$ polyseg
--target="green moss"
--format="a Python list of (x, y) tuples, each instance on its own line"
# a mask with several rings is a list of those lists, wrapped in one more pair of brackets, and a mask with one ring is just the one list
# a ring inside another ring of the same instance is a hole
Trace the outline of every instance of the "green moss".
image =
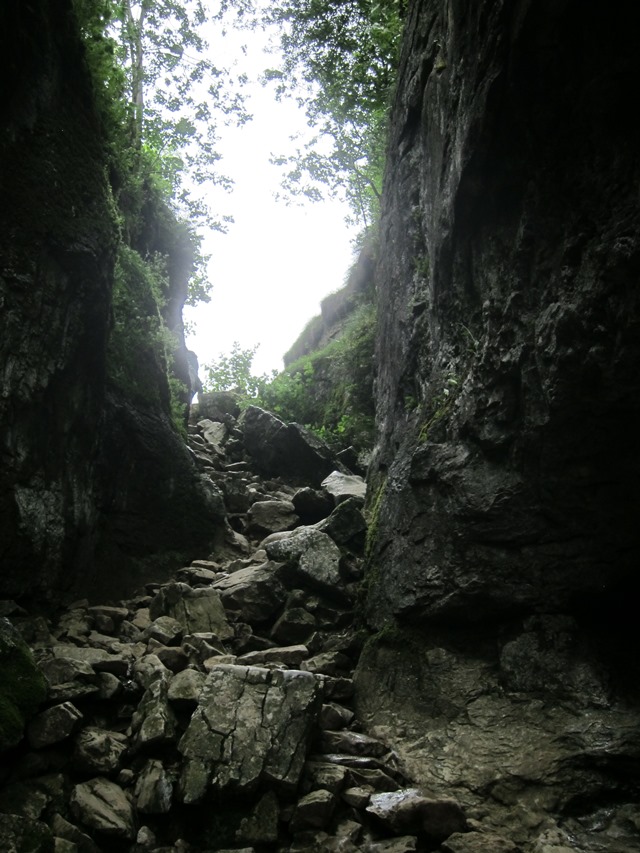
[(373, 391), (376, 314), (374, 306), (362, 305), (354, 313), (339, 339), (332, 341), (322, 349), (299, 358), (260, 391), (260, 404), (285, 420), (299, 422), (309, 427), (336, 449), (352, 444), (359, 448), (369, 447), (373, 441), (374, 427), (374, 402)]
[(386, 488), (387, 480), (387, 476), (384, 475), (374, 492), (374, 497), (367, 507), (366, 514), (368, 527), (365, 548), (365, 557), (368, 564), (370, 562), (377, 537), (379, 528), (380, 515)]
[(43, 677), (37, 668), (29, 649), (6, 619), (0, 627), (0, 671), (2, 676), (0, 683), (0, 752), (17, 744), (21, 738), (26, 723), (46, 697), (46, 685)]

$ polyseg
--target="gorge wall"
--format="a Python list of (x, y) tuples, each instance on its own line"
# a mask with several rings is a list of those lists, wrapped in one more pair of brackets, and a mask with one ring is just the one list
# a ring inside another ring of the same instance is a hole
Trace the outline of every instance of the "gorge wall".
[[(2, 6), (3, 86), (0, 107), (2, 138), (0, 145), (0, 304), (2, 308), (0, 420), (2, 467), (0, 478), (1, 596), (54, 596), (73, 586), (99, 594), (105, 587), (132, 584), (144, 558), (159, 564), (172, 552), (184, 552), (212, 541), (219, 526), (219, 497), (203, 484), (170, 420), (167, 381), (141, 342), (138, 362), (131, 368), (153, 392), (146, 403), (107, 380), (107, 347), (113, 335), (114, 264), (120, 236), (118, 215), (109, 180), (103, 132), (95, 110), (94, 95), (71, 3), (7, 3)], [(184, 301), (186, 283), (177, 250), (165, 249), (174, 259), (173, 292), (168, 295), (169, 311), (176, 315), (175, 300)], [(149, 223), (148, 245), (161, 238), (160, 226)]]
[[(640, 409), (638, 130), (630, 105), (639, 68), (627, 9), (613, 15), (594, 2), (464, 2), (460, 0), (421, 0), (410, 3), (393, 115), (376, 276), (379, 296), (377, 407), (379, 439), (369, 477), (371, 523), (366, 616), (379, 633), (359, 663), (360, 712), (389, 737), (430, 789), (453, 788), (466, 802), (484, 802), (477, 815), (489, 823), (502, 808), (501, 825), (513, 824), (512, 840), (536, 850), (592, 849), (583, 838), (587, 813), (636, 796), (631, 774), (637, 771), (637, 637), (631, 605), (637, 594), (638, 432)], [(561, 820), (580, 819), (570, 833)], [(551, 810), (561, 823), (545, 823)], [(600, 739), (585, 733), (592, 723)]]

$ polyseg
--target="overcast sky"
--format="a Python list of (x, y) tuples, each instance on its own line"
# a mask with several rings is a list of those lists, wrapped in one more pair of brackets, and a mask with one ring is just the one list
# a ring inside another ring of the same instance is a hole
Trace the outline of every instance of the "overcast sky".
[[(283, 154), (294, 149), (289, 136), (306, 128), (304, 113), (294, 102), (275, 102), (272, 90), (256, 84), (250, 86), (249, 109), (254, 119), (242, 128), (221, 128), (219, 150), (222, 155), (221, 170), (236, 182), (231, 194), (217, 191), (209, 196), (217, 213), (232, 214), (235, 220), (227, 234), (212, 233), (205, 239), (204, 252), (212, 255), (208, 274), (213, 285), (212, 302), (185, 311), (185, 319), (196, 324), (195, 334), (188, 336), (187, 345), (197, 353), (201, 366), (230, 351), (235, 340), (245, 349), (260, 344), (254, 362), (254, 374), (282, 369), (282, 358), (309, 320), (319, 312), (320, 299), (342, 286), (353, 259), (352, 243), (357, 231), (345, 225), (346, 207), (337, 202), (287, 206), (273, 197), (278, 192), (281, 170), (268, 162), (271, 154)], [(226, 64), (234, 57), (239, 71), (246, 71), (253, 80), (275, 61), (261, 50), (266, 39), (258, 33), (229, 34), (215, 49), (226, 52)], [(243, 41), (250, 47), (246, 56), (239, 49)]]

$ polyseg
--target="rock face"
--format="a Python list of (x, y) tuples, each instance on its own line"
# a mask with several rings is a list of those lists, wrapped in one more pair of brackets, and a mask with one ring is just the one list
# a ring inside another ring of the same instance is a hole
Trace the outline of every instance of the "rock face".
[[(167, 380), (157, 369), (149, 371), (148, 384), (157, 388), (163, 404), (142, 406), (121, 390), (106, 386), (106, 352), (111, 329), (111, 312), (118, 230), (101, 130), (71, 2), (64, 0), (55, 10), (39, 0), (27, 6), (11, 0), (3, 7), (2, 51), (10, 79), (0, 103), (0, 303), (2, 307), (0, 402), (0, 444), (3, 462), (0, 477), (0, 536), (3, 565), (0, 594), (54, 596), (75, 583), (96, 595), (134, 575), (143, 558), (162, 562), (168, 552), (206, 548), (214, 539), (221, 520), (215, 509), (215, 497), (202, 486), (182, 441), (170, 424)], [(177, 332), (185, 285), (183, 246), (153, 245), (142, 235), (143, 247), (170, 255), (172, 290), (168, 295), (168, 322)]]
[(394, 116), (377, 278), (380, 292), (378, 416), (381, 433), (374, 480), (382, 487), (377, 543), (379, 579), (371, 598), (371, 615), (379, 625), (389, 616), (469, 619), (514, 609), (563, 608), (628, 585), (639, 553), (633, 493), (639, 462), (636, 437), (639, 420), (640, 294), (632, 285), (640, 267), (639, 213), (636, 191), (638, 130), (625, 106), (639, 65), (624, 14), (614, 20), (595, 4), (564, 2), (456, 5), (426, 0), (411, 4)]
[[(484, 829), (509, 838), (492, 846), (476, 838), (446, 841), (445, 850), (522, 849), (540, 851), (618, 849), (613, 838), (628, 806), (613, 809), (604, 825), (592, 817), (613, 802), (631, 803), (625, 761), (638, 770), (636, 665), (629, 650), (637, 643), (628, 601), (636, 600), (639, 545), (634, 494), (640, 460), (636, 436), (640, 422), (640, 293), (634, 285), (640, 268), (637, 129), (627, 107), (639, 64), (627, 13), (612, 18), (598, 3), (459, 3), (422, 0), (410, 3), (392, 126), (379, 251), (378, 415), (379, 441), (369, 478), (368, 619), (381, 632), (360, 661), (356, 682), (359, 712), (374, 732), (385, 732), (424, 787), (481, 805)], [(594, 758), (607, 752), (606, 769)]]

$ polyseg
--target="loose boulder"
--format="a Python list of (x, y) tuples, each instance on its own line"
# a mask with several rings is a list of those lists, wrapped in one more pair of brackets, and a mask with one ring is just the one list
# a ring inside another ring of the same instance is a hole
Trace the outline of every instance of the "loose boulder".
[(261, 780), (290, 789), (297, 785), (302, 771), (309, 740), (319, 708), (319, 683), (311, 674), (293, 670), (282, 671), (235, 665), (222, 665), (214, 668), (208, 676), (202, 691), (199, 704), (184, 735), (178, 744), (185, 761), (180, 784), (183, 801), (189, 803), (200, 802), (209, 786), (220, 791), (247, 791), (255, 788)]

